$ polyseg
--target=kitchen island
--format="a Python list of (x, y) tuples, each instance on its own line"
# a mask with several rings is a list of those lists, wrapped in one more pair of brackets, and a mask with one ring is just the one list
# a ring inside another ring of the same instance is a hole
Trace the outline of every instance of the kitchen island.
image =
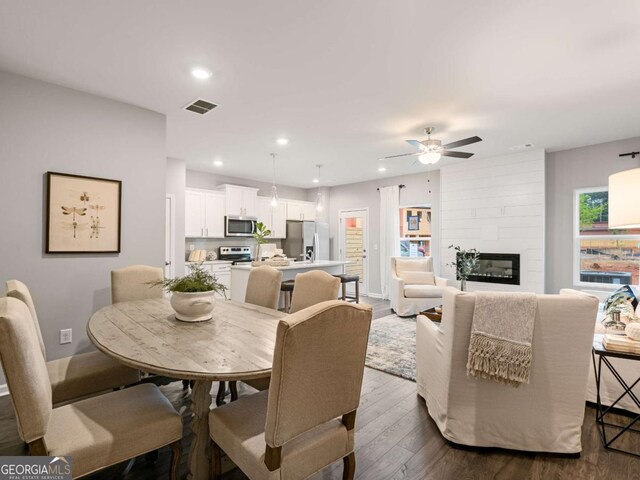
[[(294, 279), (297, 274), (313, 270), (321, 270), (333, 275), (344, 273), (344, 266), (350, 262), (342, 261), (320, 260), (314, 262), (306, 261), (292, 262), (287, 266), (279, 266), (273, 267), (283, 272), (282, 281)], [(252, 268), (257, 268), (248, 263), (231, 266), (231, 300), (240, 302), (244, 302), (249, 275)]]

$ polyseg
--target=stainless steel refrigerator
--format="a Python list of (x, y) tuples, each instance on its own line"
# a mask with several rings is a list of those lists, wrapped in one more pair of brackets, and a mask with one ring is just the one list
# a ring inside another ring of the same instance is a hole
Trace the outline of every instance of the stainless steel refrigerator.
[(290, 259), (301, 260), (303, 259), (302, 255), (313, 255), (314, 260), (330, 260), (329, 223), (305, 221), (287, 221), (286, 230), (286, 238), (282, 242), (283, 253)]

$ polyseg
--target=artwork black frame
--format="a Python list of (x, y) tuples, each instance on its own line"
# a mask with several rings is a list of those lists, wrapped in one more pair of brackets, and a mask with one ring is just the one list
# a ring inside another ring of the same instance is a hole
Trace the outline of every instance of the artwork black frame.
[[(420, 225), (420, 216), (418, 215), (413, 216), (408, 214), (407, 219), (407, 230), (410, 231), (418, 231), (420, 228), (419, 223)], [(412, 227), (412, 222), (416, 222), (415, 223)]]
[[(122, 181), (119, 180), (97, 177), (48, 171), (46, 174), (46, 200), (45, 223), (46, 227), (45, 236), (45, 254), (51, 254), (117, 254), (121, 253), (121, 235), (122, 191)], [(118, 188), (117, 199), (118, 204), (117, 211), (117, 248), (114, 250), (81, 250), (77, 251), (61, 250), (51, 250), (50, 241), (51, 227), (51, 223), (50, 219), (51, 215), (51, 182), (53, 176), (65, 177), (104, 182), (116, 183)]]

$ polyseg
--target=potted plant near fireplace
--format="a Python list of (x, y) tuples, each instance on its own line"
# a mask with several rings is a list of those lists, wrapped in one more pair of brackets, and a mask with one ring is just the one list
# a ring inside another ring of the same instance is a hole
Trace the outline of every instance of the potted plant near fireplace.
[(456, 253), (456, 261), (447, 265), (456, 268), (456, 275), (459, 280), (460, 278), (460, 291), (466, 291), (466, 282), (470, 276), (477, 272), (479, 266), (480, 252), (476, 249), (471, 249), (465, 250), (458, 246), (450, 245), (448, 249), (454, 249)]
[(215, 293), (221, 294), (226, 298), (227, 287), (218, 281), (215, 275), (208, 272), (199, 264), (190, 267), (191, 271), (188, 275), (171, 279), (165, 279), (159, 282), (152, 282), (151, 285), (160, 286), (166, 291), (171, 293), (171, 306), (176, 311), (176, 319), (187, 322), (198, 322), (211, 319), (216, 300)]

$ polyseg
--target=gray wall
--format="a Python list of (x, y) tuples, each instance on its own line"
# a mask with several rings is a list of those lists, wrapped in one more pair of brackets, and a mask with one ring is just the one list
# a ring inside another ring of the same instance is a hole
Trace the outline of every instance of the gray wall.
[[(162, 266), (164, 257), (164, 210), (166, 155), (166, 123), (164, 115), (114, 101), (20, 76), (0, 72), (0, 205), (2, 232), (0, 236), (0, 287), (7, 279), (18, 278), (29, 286), (37, 308), (49, 359), (62, 357), (92, 348), (85, 332), (87, 321), (93, 312), (110, 303), (110, 270), (136, 263)], [(48, 255), (44, 253), (44, 173), (54, 171), (122, 180), (122, 195), (121, 254)], [(59, 345), (59, 330), (63, 328), (73, 328), (73, 344)]]
[(180, 276), (184, 275), (184, 262), (183, 262), (185, 231), (185, 195), (186, 173), (186, 166), (183, 160), (167, 158), (166, 185), (166, 193), (173, 195), (175, 199), (174, 238), (175, 251), (174, 266), (174, 276)]
[[(430, 204), (433, 212), (433, 230), (435, 234), (432, 240), (432, 253), (435, 258), (434, 265), (436, 269), (439, 264), (437, 260), (440, 249), (440, 217), (439, 213), (440, 205), (440, 172), (436, 170), (430, 173), (430, 183), (427, 183), (428, 173), (423, 173), (387, 178), (371, 181), (334, 187), (329, 189), (328, 204), (331, 239), (332, 258), (337, 258), (339, 235), (339, 211), (348, 209), (361, 208), (369, 208), (369, 292), (375, 294), (381, 294), (379, 247), (380, 241), (380, 201), (378, 187), (402, 184), (407, 186), (400, 191), (400, 206), (405, 206), (417, 204)], [(314, 190), (308, 194), (311, 201), (318, 190)], [(431, 193), (428, 193), (430, 187)]]
[(557, 293), (560, 288), (573, 288), (573, 260), (574, 256), (573, 217), (573, 200), (574, 190), (580, 188), (606, 186), (610, 174), (640, 166), (640, 160), (627, 157), (619, 158), (618, 154), (640, 150), (640, 137), (573, 149), (546, 154), (546, 289), (547, 293)]

